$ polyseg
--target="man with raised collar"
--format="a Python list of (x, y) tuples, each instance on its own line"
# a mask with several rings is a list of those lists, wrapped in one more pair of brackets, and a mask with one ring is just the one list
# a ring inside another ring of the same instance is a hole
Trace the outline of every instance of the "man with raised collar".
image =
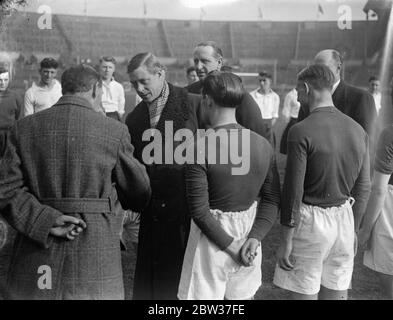
[[(190, 221), (186, 199), (184, 173), (185, 175), (185, 164), (178, 164), (174, 158), (174, 150), (183, 142), (174, 140), (173, 135), (180, 129), (186, 129), (192, 135), (198, 128), (197, 111), (200, 105), (201, 96), (190, 94), (183, 88), (176, 87), (166, 81), (165, 66), (150, 52), (137, 54), (130, 60), (127, 71), (129, 75), (131, 83), (142, 100), (126, 118), (126, 124), (130, 132), (135, 150), (134, 154), (136, 158), (146, 165), (152, 188), (152, 198), (147, 208), (141, 212), (137, 259), (134, 288), (133, 299), (176, 299), (185, 249), (189, 232)], [(155, 155), (163, 161), (150, 160), (144, 151), (151, 142), (149, 138), (155, 140), (158, 136), (162, 136), (162, 153)], [(150, 134), (154, 130), (154, 137)]]

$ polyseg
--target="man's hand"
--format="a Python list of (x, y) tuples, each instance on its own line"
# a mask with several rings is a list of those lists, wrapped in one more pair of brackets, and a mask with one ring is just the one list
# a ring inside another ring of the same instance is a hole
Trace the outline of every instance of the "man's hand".
[(229, 254), (235, 262), (241, 265), (244, 265), (241, 258), (240, 253), (241, 248), (245, 241), (245, 239), (242, 239), (238, 240), (233, 240), (231, 244), (225, 249), (225, 252)]
[(277, 253), (277, 260), (279, 267), (287, 271), (291, 271), (294, 267), (290, 260), (290, 256), (292, 251), (292, 240), (294, 229), (295, 228), (291, 228), (283, 226), (283, 230), (281, 242), (280, 246)]
[(65, 238), (69, 240), (74, 240), (76, 236), (77, 236), (87, 227), (86, 223), (82, 220), (71, 216), (66, 215), (62, 215), (57, 218), (54, 225), (50, 230), (50, 234), (54, 236), (59, 237)]
[(253, 238), (250, 238), (246, 240), (241, 248), (241, 252), (240, 252), (242, 263), (245, 266), (252, 266), (253, 264), (254, 259), (257, 255), (257, 249), (259, 248), (260, 244), (260, 243), (257, 239)]

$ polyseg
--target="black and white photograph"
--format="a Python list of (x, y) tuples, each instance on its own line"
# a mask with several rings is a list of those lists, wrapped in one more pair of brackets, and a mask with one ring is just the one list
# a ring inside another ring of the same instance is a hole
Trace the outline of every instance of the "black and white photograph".
[(168, 319), (200, 315), (244, 317), (257, 300), (393, 300), (393, 0), (0, 0), (0, 306), (10, 300), (115, 300), (144, 301), (142, 315)]

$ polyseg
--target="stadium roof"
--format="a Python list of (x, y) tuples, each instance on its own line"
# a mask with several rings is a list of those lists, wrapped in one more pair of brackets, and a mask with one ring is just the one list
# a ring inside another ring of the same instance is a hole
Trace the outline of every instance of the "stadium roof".
[(277, 21), (305, 21), (310, 20), (314, 21), (337, 20), (344, 7), (351, 10), (352, 20), (365, 20), (366, 16), (362, 9), (368, 0), (27, 0), (29, 6), (24, 10), (37, 12), (38, 8), (43, 5), (49, 6), (54, 14), (68, 14), (117, 17), (194, 20), (256, 21), (260, 20)]

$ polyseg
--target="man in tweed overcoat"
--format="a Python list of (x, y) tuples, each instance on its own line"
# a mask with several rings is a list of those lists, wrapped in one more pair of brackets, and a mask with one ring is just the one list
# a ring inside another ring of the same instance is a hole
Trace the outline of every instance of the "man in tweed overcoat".
[(151, 193), (149, 180), (144, 167), (133, 156), (133, 148), (126, 126), (97, 112), (93, 105), (98, 74), (89, 66), (81, 65), (66, 70), (62, 76), (63, 97), (51, 108), (25, 118), (16, 123), (7, 142), (5, 154), (0, 164), (0, 208), (5, 218), (19, 233), (17, 237), (7, 283), (7, 296), (12, 299), (124, 299), (119, 237), (122, 218), (114, 213), (113, 206), (117, 194), (122, 206), (134, 210), (142, 210), (147, 204)]

